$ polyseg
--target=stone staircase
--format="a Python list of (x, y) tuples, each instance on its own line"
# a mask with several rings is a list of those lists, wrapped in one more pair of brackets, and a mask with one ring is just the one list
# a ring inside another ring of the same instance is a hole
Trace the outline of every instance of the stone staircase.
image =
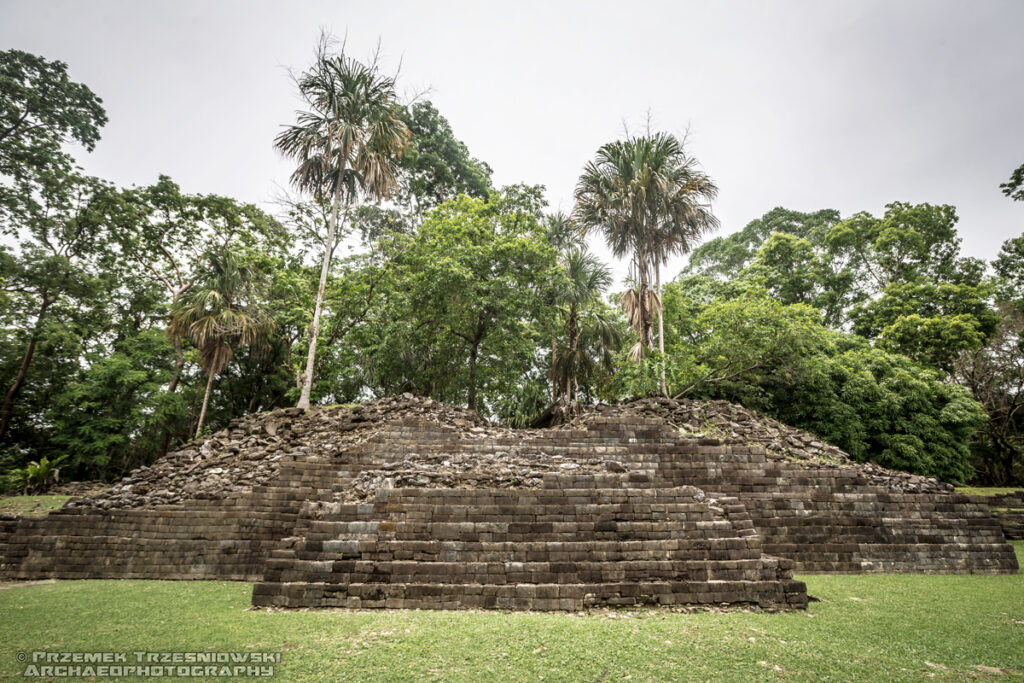
[(734, 498), (711, 502), (692, 486), (666, 489), (628, 489), (594, 477), (587, 488), (558, 488), (559, 476), (551, 475), (541, 490), (395, 489), (383, 492), (374, 504), (313, 503), (304, 506), (294, 537), (270, 555), (263, 581), (254, 588), (253, 604), (297, 607), (502, 608), (548, 610), (577, 610), (590, 606), (713, 603), (806, 606), (804, 584), (792, 580), (792, 562), (765, 557), (748, 515)]

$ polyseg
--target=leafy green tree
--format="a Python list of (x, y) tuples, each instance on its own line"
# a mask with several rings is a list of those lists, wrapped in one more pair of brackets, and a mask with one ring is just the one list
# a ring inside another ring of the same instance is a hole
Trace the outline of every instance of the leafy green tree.
[(243, 263), (233, 252), (224, 250), (210, 255), (208, 269), (194, 286), (179, 297), (172, 310), (169, 331), (172, 337), (187, 338), (198, 348), (200, 364), (207, 375), (207, 383), (195, 435), (200, 436), (207, 409), (214, 378), (224, 370), (237, 347), (263, 344), (272, 328), (272, 322), (258, 306), (258, 274), (251, 264)]
[(669, 285), (666, 296), (670, 344), (667, 354), (672, 364), (670, 391), (676, 399), (715, 386), (728, 386), (742, 378), (746, 381), (769, 369), (795, 379), (805, 372), (804, 356), (818, 352), (829, 343), (819, 310), (802, 304), (784, 305), (754, 289), (739, 290), (727, 298), (714, 298), (702, 305), (687, 297), (683, 288), (688, 284), (685, 280)]
[(531, 188), (516, 187), (492, 195), (487, 201), (464, 196), (445, 202), (429, 213), (416, 235), (397, 235), (391, 246), (395, 261), (377, 277), (379, 300), (347, 335), (347, 344), (354, 345), (345, 381), (350, 387), (363, 383), (374, 396), (409, 391), (447, 402), (467, 405), (489, 415), (497, 411), (499, 403), (523, 383), (525, 377), (544, 379), (544, 373), (537, 373), (539, 347), (551, 342), (538, 325), (552, 317), (545, 291), (558, 272), (554, 252), (547, 244), (535, 201), (539, 194)]
[(1024, 310), (1024, 235), (1004, 241), (999, 252), (992, 265), (996, 275), (997, 296), (1000, 301), (1010, 303)]
[(1024, 482), (1024, 412), (1024, 285), (1024, 235), (1005, 241), (992, 265), (995, 272), (994, 284), (1000, 321), (998, 327), (984, 345), (970, 348), (962, 352), (955, 362), (953, 376), (957, 382), (968, 388), (976, 399), (984, 405), (989, 418), (977, 445), (981, 473), (986, 484), (1007, 485)]
[(84, 355), (86, 367), (80, 376), (72, 377), (54, 397), (46, 418), (53, 426), (52, 442), (60, 451), (71, 455), (69, 465), (80, 478), (107, 478), (148, 463), (153, 456), (160, 454), (166, 425), (182, 420), (187, 414), (187, 402), (180, 393), (171, 393), (165, 389), (175, 372), (172, 349), (165, 330), (151, 327), (117, 341), (111, 350), (100, 344)]
[[(104, 247), (87, 258), (75, 257), (64, 271), (71, 277), (39, 323), (30, 367), (13, 402), (6, 450), (13, 466), (45, 456), (52, 458), (67, 452), (73, 457), (66, 470), (76, 476), (115, 476), (123, 471), (120, 463), (146, 464), (160, 454), (159, 444), (154, 447), (150, 436), (130, 429), (136, 414), (122, 410), (126, 405), (112, 384), (95, 381), (104, 359), (126, 352), (140, 368), (152, 368), (166, 386), (171, 374), (162, 375), (162, 367), (172, 367), (171, 345), (165, 334), (164, 301), (159, 290), (134, 273), (131, 265), (111, 256)], [(0, 369), (6, 382), (13, 378), (24, 357), (26, 339), (33, 328), (26, 325), (39, 303), (30, 287), (34, 273), (15, 272), (6, 281), (11, 290), (0, 304)], [(101, 449), (79, 451), (91, 438), (99, 441), (111, 438), (110, 430), (121, 431), (124, 446), (113, 450), (109, 462), (90, 469), (81, 456), (83, 452), (100, 453)], [(159, 408), (160, 419), (182, 418), (183, 402), (172, 407), (163, 405), (155, 396), (137, 396), (139, 414)], [(140, 340), (152, 334), (162, 342), (153, 346)], [(14, 262), (25, 264), (24, 253)], [(124, 369), (123, 358), (114, 365)], [(148, 359), (145, 352), (159, 354)], [(90, 423), (88, 413), (97, 418)]]
[[(793, 403), (800, 405), (802, 415), (816, 410), (815, 416), (803, 423), (823, 438), (839, 445), (861, 462), (871, 460), (891, 468), (940, 477), (948, 481), (963, 483), (974, 478), (969, 447), (972, 438), (985, 421), (984, 410), (963, 387), (945, 382), (941, 374), (918, 365), (898, 354), (889, 354), (866, 345), (854, 346), (829, 363), (828, 372), (808, 385), (817, 389)], [(795, 421), (786, 410), (780, 413), (781, 419)]]
[(555, 255), (544, 242), (537, 217), (507, 207), (502, 201), (485, 202), (464, 196), (441, 205), (427, 217), (404, 262), (414, 308), (429, 312), (431, 328), (447, 342), (455, 344), (465, 362), (464, 381), (466, 406), (483, 410), (480, 400), (481, 389), (491, 396), (500, 391), (498, 383), (513, 379), (516, 373), (508, 366), (532, 353), (525, 333), (525, 323), (541, 316), (543, 304), (538, 286), (551, 278)]
[(853, 312), (853, 331), (865, 337), (876, 340), (879, 347), (902, 354), (927, 366), (950, 373), (954, 361), (961, 351), (980, 348), (995, 331), (1001, 317), (991, 306), (992, 287), (984, 282), (977, 285), (923, 281), (895, 282), (887, 286), (880, 297), (855, 308)]
[(944, 372), (950, 372), (954, 357), (962, 350), (980, 347), (995, 329), (999, 317), (991, 308), (991, 288), (983, 282), (984, 266), (977, 259), (960, 258), (956, 211), (951, 206), (911, 205), (897, 202), (889, 205), (882, 219), (861, 213), (836, 225), (825, 238), (831, 249), (849, 257), (849, 269), (859, 284), (860, 292), (848, 313), (854, 331), (870, 339), (877, 339), (880, 346), (903, 354)]
[(1014, 170), (1008, 182), (1000, 185), (1000, 187), (1005, 195), (1016, 201), (1024, 201), (1024, 164)]
[(65, 63), (46, 59), (21, 51), (12, 49), (0, 53), (0, 176), (7, 182), (0, 182), (0, 219), (24, 212), (38, 213), (38, 186), (59, 183), (73, 171), (73, 159), (62, 149), (66, 143), (77, 142), (90, 152), (100, 137), (99, 131), (107, 121), (101, 100), (85, 85), (70, 80)]
[(854, 276), (848, 269), (837, 268), (838, 262), (829, 253), (818, 248), (809, 240), (789, 233), (778, 232), (770, 235), (757, 251), (750, 263), (737, 277), (763, 288), (779, 301), (786, 304), (803, 303), (820, 309), (824, 315), (826, 323), (834, 327), (843, 327), (846, 323), (846, 317), (855, 293), (853, 286)]
[[(241, 347), (235, 346), (231, 359), (217, 378), (204, 423), (221, 425), (238, 416), (272, 410), (294, 404), (300, 389), (296, 382), (297, 372), (294, 365), (293, 346), (300, 342), (308, 326), (318, 275), (315, 268), (304, 264), (298, 253), (288, 253), (258, 245), (251, 248), (239, 246), (235, 252), (238, 260), (249, 268), (256, 283), (248, 306), (261, 312), (272, 333), (263, 337), (259, 343)], [(194, 397), (195, 405), (191, 414), (193, 428), (198, 402)], [(190, 361), (199, 354), (191, 351), (187, 355)]]
[[(125, 191), (125, 200), (134, 211), (131, 219), (113, 227), (122, 254), (139, 266), (144, 274), (165, 291), (171, 307), (194, 286), (203, 272), (206, 255), (214, 251), (235, 248), (282, 250), (287, 246), (285, 231), (277, 221), (251, 204), (241, 204), (229, 198), (212, 195), (187, 195), (171, 178), (162, 175), (154, 185)], [(180, 380), (185, 360), (180, 337), (174, 339), (176, 370), (167, 390), (174, 394)]]
[[(762, 290), (739, 284), (710, 285), (697, 279), (673, 283), (666, 288), (665, 307), (667, 329), (666, 350), (670, 395), (725, 399), (759, 410), (791, 425), (804, 428), (849, 452), (856, 460), (962, 482), (972, 479), (970, 440), (986, 419), (982, 408), (964, 388), (945, 381), (943, 375), (901, 356), (874, 347), (861, 337), (828, 329), (822, 324), (820, 312), (804, 304), (783, 305)], [(643, 393), (657, 384), (655, 368), (626, 364), (612, 386), (613, 396)]]
[(959, 281), (965, 277), (975, 279), (980, 271), (977, 261), (959, 258), (959, 239), (956, 229), (958, 219), (954, 207), (948, 205), (912, 204), (895, 202), (887, 205), (885, 214), (879, 219), (863, 211), (835, 225), (825, 237), (825, 243), (834, 257), (843, 259), (856, 278), (856, 282), (861, 291), (859, 300), (863, 300), (893, 284), (921, 279), (935, 281)]
[(824, 237), (840, 219), (839, 212), (829, 209), (807, 214), (778, 207), (747, 224), (743, 229), (728, 235), (712, 239), (695, 248), (690, 255), (687, 270), (688, 274), (706, 275), (722, 279), (731, 279), (752, 264), (757, 254), (765, 243), (776, 233), (787, 235), (809, 243), (817, 248), (824, 244)]
[(487, 164), (472, 157), (464, 143), (457, 139), (447, 119), (428, 101), (413, 104), (403, 110), (402, 117), (411, 134), (411, 141), (400, 162), (402, 170), (401, 197), (420, 218), (428, 211), (447, 199), (452, 199), (461, 193), (484, 200), (491, 191), (491, 169)]
[(766, 290), (779, 301), (789, 304), (804, 303), (822, 309), (828, 325), (843, 328), (847, 323), (846, 315), (851, 305), (862, 298), (855, 286), (857, 277), (848, 266), (849, 258), (828, 249), (825, 238), (840, 221), (839, 212), (828, 209), (807, 214), (778, 207), (750, 222), (740, 231), (710, 240), (691, 252), (686, 274), (710, 276), (721, 280), (742, 279)]
[[(365, 252), (353, 255), (342, 261), (329, 285), (326, 301), (329, 313), (321, 335), (321, 343), (324, 351), (316, 372), (321, 379), (318, 394), (322, 399), (334, 402), (351, 402), (364, 395), (364, 387), (377, 384), (373, 374), (366, 374), (367, 368), (361, 357), (379, 344), (381, 340), (367, 333), (367, 325), (380, 325), (391, 333), (395, 332), (393, 321), (387, 320), (395, 309), (388, 306), (389, 302), (400, 311), (409, 294), (399, 291), (398, 270), (402, 247), (388, 239), (381, 239)], [(409, 237), (402, 234), (399, 244), (405, 246)], [(359, 339), (358, 346), (353, 345), (352, 338)]]
[(353, 229), (358, 230), (362, 246), (372, 249), (377, 242), (390, 239), (399, 234), (408, 235), (414, 233), (414, 225), (410, 216), (395, 209), (386, 208), (376, 205), (365, 205), (355, 208), (352, 212), (351, 221)]
[(107, 121), (99, 98), (87, 87), (68, 78), (66, 65), (14, 49), (0, 53), (0, 233), (14, 243), (14, 248), (4, 247), (0, 256), (7, 319), (12, 322), (20, 316), (24, 322), (16, 327), (11, 341), (22, 350), (12, 373), (5, 364), (4, 380), (7, 387), (0, 413), (0, 440), (7, 436), (17, 396), (22, 392), (39, 343), (55, 330), (50, 325), (54, 311), (68, 295), (80, 294), (96, 285), (97, 265), (105, 253), (101, 214), (110, 207), (108, 188), (98, 180), (83, 177), (74, 171), (72, 158), (63, 149), (64, 143), (77, 142), (90, 151), (99, 138), (99, 130)]
[[(1011, 345), (1003, 328), (1015, 300), (1024, 301), (1024, 240), (1008, 240), (993, 264), (997, 278), (988, 279), (982, 262), (960, 256), (956, 211), (951, 206), (913, 205), (899, 202), (888, 205), (882, 218), (862, 212), (842, 221), (834, 211), (805, 214), (776, 209), (735, 235), (713, 240), (697, 249), (691, 257), (690, 270), (730, 281), (733, 288), (753, 285), (784, 304), (807, 304), (820, 308), (829, 327), (851, 331), (871, 341), (877, 352), (890, 352), (872, 366), (896, 376), (899, 372), (920, 373), (899, 365), (903, 356), (938, 372), (937, 377), (953, 379), (963, 384), (989, 412), (989, 421), (980, 436), (978, 474), (990, 481), (1007, 479), (1005, 463), (1016, 459), (1012, 443), (1014, 421), (1006, 419), (1007, 394), (1012, 391), (1013, 375)], [(861, 439), (852, 432), (840, 437), (843, 422), (837, 417), (823, 431), (844, 439), (850, 451), (882, 448), (857, 446)], [(962, 444), (971, 441), (972, 435), (957, 427)], [(865, 418), (852, 416), (844, 424), (854, 425)], [(948, 463), (964, 461), (946, 451)], [(909, 462), (923, 462), (916, 456), (899, 456)], [(788, 420), (808, 420), (810, 416), (796, 415)], [(892, 449), (886, 457), (899, 461)], [(864, 405), (868, 415), (877, 406)], [(796, 391), (804, 391), (811, 383), (804, 383)]]
[(0, 440), (7, 434), (16, 398), (23, 388), (39, 343), (49, 333), (61, 333), (50, 326), (56, 305), (67, 299), (91, 298), (115, 272), (107, 225), (118, 220), (117, 215), (124, 209), (109, 186), (96, 179), (70, 175), (60, 184), (47, 186), (31, 209), (21, 214), (12, 232), (20, 239), (15, 253), (3, 248), (0, 262), (9, 320), (22, 319), (15, 334), (22, 349), (20, 361), (13, 373), (4, 373), (7, 388), (0, 411)]
[(974, 398), (983, 405), (988, 416), (978, 448), (980, 459), (980, 473), (985, 483), (1006, 486), (1024, 482), (1024, 472), (1022, 468), (1024, 452), (1024, 313), (1017, 307), (1004, 305), (998, 329), (983, 346), (966, 350), (956, 359), (953, 376), (958, 383), (970, 390)]
[(309, 409), (320, 320), (335, 238), (342, 212), (361, 196), (380, 198), (388, 197), (397, 186), (398, 160), (407, 144), (409, 132), (401, 118), (396, 99), (394, 78), (380, 73), (377, 63), (364, 64), (341, 53), (332, 55), (330, 42), (325, 35), (318, 45), (313, 65), (297, 78), (298, 91), (308, 109), (298, 113), (298, 123), (288, 127), (276, 137), (275, 147), (299, 163), (291, 182), (301, 191), (310, 192), (319, 203), (330, 203), (331, 211), (324, 240), (320, 280), (309, 332), (309, 347), (298, 407)]
[[(958, 218), (953, 207), (895, 202), (888, 205), (881, 219), (862, 212), (842, 221), (836, 211), (826, 210), (808, 214), (777, 208), (747, 226), (740, 232), (710, 241), (694, 250), (687, 272), (749, 281), (765, 289), (783, 303), (806, 303), (822, 310), (830, 327), (847, 328), (879, 298), (904, 296), (912, 283), (966, 286), (965, 294), (973, 298), (985, 297), (981, 284), (985, 267), (979, 260), (960, 257), (956, 225)], [(897, 308), (903, 305), (894, 302), (883, 307)], [(869, 323), (862, 326), (865, 331), (873, 329)], [(991, 327), (982, 321), (978, 327)]]

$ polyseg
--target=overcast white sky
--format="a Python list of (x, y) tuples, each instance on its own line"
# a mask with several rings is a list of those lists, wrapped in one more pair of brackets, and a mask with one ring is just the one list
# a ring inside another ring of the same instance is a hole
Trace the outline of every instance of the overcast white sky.
[(123, 185), (148, 184), (165, 172), (190, 192), (219, 193), (268, 206), (291, 169), (272, 149), (272, 139), (298, 106), (285, 69), (307, 65), (321, 25), (347, 38), (351, 54), (365, 56), (380, 38), (388, 65), (402, 61), (402, 83), (410, 92), (430, 86), (430, 97), (474, 155), (493, 166), (496, 183), (544, 183), (552, 208), (570, 209), (573, 184), (598, 147), (621, 136), (624, 121), (639, 131), (649, 110), (655, 127), (680, 134), (690, 127), (690, 149), (722, 189), (714, 208), (726, 235), (776, 206), (808, 211), (832, 207), (847, 215), (863, 209), (879, 215), (891, 200), (955, 204), (966, 254), (991, 259), (1002, 241), (1024, 231), (1024, 204), (1006, 199), (997, 188), (1024, 159), (1024, 1), (740, 2), (348, 2), (208, 2), (0, 0), (0, 49), (16, 48), (69, 63), (72, 78), (88, 84), (104, 101), (110, 120), (94, 153), (80, 158), (87, 171)]

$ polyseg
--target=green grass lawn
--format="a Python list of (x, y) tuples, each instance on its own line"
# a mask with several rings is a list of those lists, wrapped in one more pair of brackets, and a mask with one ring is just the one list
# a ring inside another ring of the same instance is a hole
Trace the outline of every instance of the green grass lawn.
[[(282, 651), (277, 677), (286, 680), (602, 680), (795, 680), (812, 681), (960, 679), (1024, 680), (1024, 576), (984, 576), (863, 575), (805, 577), (810, 593), (820, 599), (806, 611), (776, 614), (739, 612), (686, 614), (652, 610), (604, 611), (583, 615), (489, 612), (372, 611), (358, 612), (334, 611), (283, 612), (249, 611), (251, 584), (222, 582), (99, 581), (61, 582), (0, 590), (0, 678), (16, 677), (22, 670), (15, 657), (18, 651)], [(1024, 562), (1024, 543), (1017, 542), (1018, 557)]]
[(61, 507), (72, 497), (68, 495), (27, 495), (21, 496), (0, 497), (0, 512), (25, 516), (42, 516)]

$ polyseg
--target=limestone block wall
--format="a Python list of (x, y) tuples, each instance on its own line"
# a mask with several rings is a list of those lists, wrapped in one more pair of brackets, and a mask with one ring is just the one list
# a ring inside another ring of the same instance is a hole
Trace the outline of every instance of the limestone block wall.
[(994, 518), (998, 521), (1006, 538), (1016, 540), (1024, 540), (1024, 490), (993, 496), (968, 496), (969, 501), (977, 505), (986, 505)]
[(0, 579), (95, 578), (260, 580), (269, 551), (292, 533), (303, 502), (333, 499), (336, 493), (347, 489), (353, 477), (364, 467), (379, 466), (393, 458), (392, 438), (400, 441), (403, 428), (405, 447), (416, 441), (418, 450), (438, 450), (440, 439), (429, 430), (397, 426), (382, 430), (361, 447), (346, 450), (343, 455), (315, 451), (283, 460), (277, 477), (265, 484), (220, 500), (195, 499), (176, 504), (106, 510), (89, 507), (64, 508), (41, 518), (0, 518)]
[[(769, 459), (761, 446), (685, 435), (656, 418), (618, 417), (591, 420), (588, 427), (521, 432), (447, 427), (426, 419), (402, 418), (340, 445), (299, 448), (281, 462), (275, 479), (220, 500), (187, 500), (179, 504), (103, 510), (87, 507), (62, 510), (42, 518), (0, 521), (0, 578), (145, 578), (262, 580), (253, 599), (259, 604), (458, 606), (532, 606), (538, 609), (576, 609), (579, 605), (677, 601), (799, 604), (800, 588), (791, 580), (791, 572), (1016, 572), (1016, 558), (985, 502), (953, 494), (902, 494), (870, 480), (857, 468)], [(301, 434), (304, 417), (295, 415), (292, 431)]]
[(252, 492), (219, 500), (193, 500), (183, 504), (131, 509), (64, 508), (39, 518), (23, 518), (10, 523), (5, 536), (0, 525), (0, 579), (58, 578), (63, 579), (98, 578), (259, 580), (268, 554), (293, 529), (301, 503), (316, 495), (317, 485), (331, 486), (337, 468), (327, 463), (298, 461), (282, 466), (282, 476), (270, 485), (257, 487)]
[[(291, 536), (268, 559), (263, 581), (254, 586), (253, 604), (298, 607), (500, 608), (572, 611), (594, 605), (734, 603), (805, 606), (805, 586), (793, 580), (791, 562), (764, 557), (750, 518), (737, 500), (709, 501), (696, 487), (634, 488), (630, 480), (650, 482), (650, 471), (608, 473), (603, 453), (626, 446), (599, 432), (554, 431), (537, 434), (487, 434), (483, 429), (464, 433), (424, 420), (405, 420), (390, 424), (340, 457), (339, 484), (303, 506)], [(376, 489), (367, 500), (351, 500), (363, 473), (374, 472), (373, 481), (413, 480), (421, 486)], [(523, 471), (521, 464), (531, 460), (538, 467), (561, 463), (554, 472)], [(447, 470), (457, 471), (456, 483), (480, 488), (451, 488)], [(438, 465), (424, 470), (416, 467), (426, 459)]]
[(266, 549), (274, 540), (261, 523), (245, 510), (168, 508), (163, 509), (97, 511), (83, 510), (63, 510), (38, 519), (25, 519), (9, 536), (3, 559), (3, 577), (24, 579), (53, 578), (69, 579), (92, 578), (226, 579), (251, 580), (260, 575)]
[(797, 573), (915, 572), (920, 573), (1012, 573), (1018, 571), (1015, 555), (985, 503), (957, 494), (901, 493), (873, 483), (856, 467), (768, 459), (763, 447), (715, 439), (682, 436), (656, 418), (645, 418), (640, 424), (629, 425), (618, 419), (592, 422), (591, 429), (621, 431), (621, 441), (642, 443), (644, 448), (630, 449), (627, 457), (655, 467), (657, 475), (650, 485), (687, 484), (703, 488), (710, 495), (735, 496), (746, 506), (763, 542), (764, 552), (794, 560)]
[(20, 523), (20, 518), (15, 515), (0, 515), (0, 563), (1, 565), (7, 548), (7, 540)]
[(540, 490), (395, 489), (383, 491), (374, 503), (322, 503), (305, 505), (294, 536), (268, 560), (264, 581), (254, 587), (253, 604), (292, 607), (413, 608), (495, 608), (575, 611), (589, 606), (745, 603), (805, 607), (806, 588), (792, 578), (792, 562), (764, 556), (748, 515), (735, 498), (709, 503), (696, 488), (634, 489), (622, 487), (622, 476), (572, 478), (549, 474)]

